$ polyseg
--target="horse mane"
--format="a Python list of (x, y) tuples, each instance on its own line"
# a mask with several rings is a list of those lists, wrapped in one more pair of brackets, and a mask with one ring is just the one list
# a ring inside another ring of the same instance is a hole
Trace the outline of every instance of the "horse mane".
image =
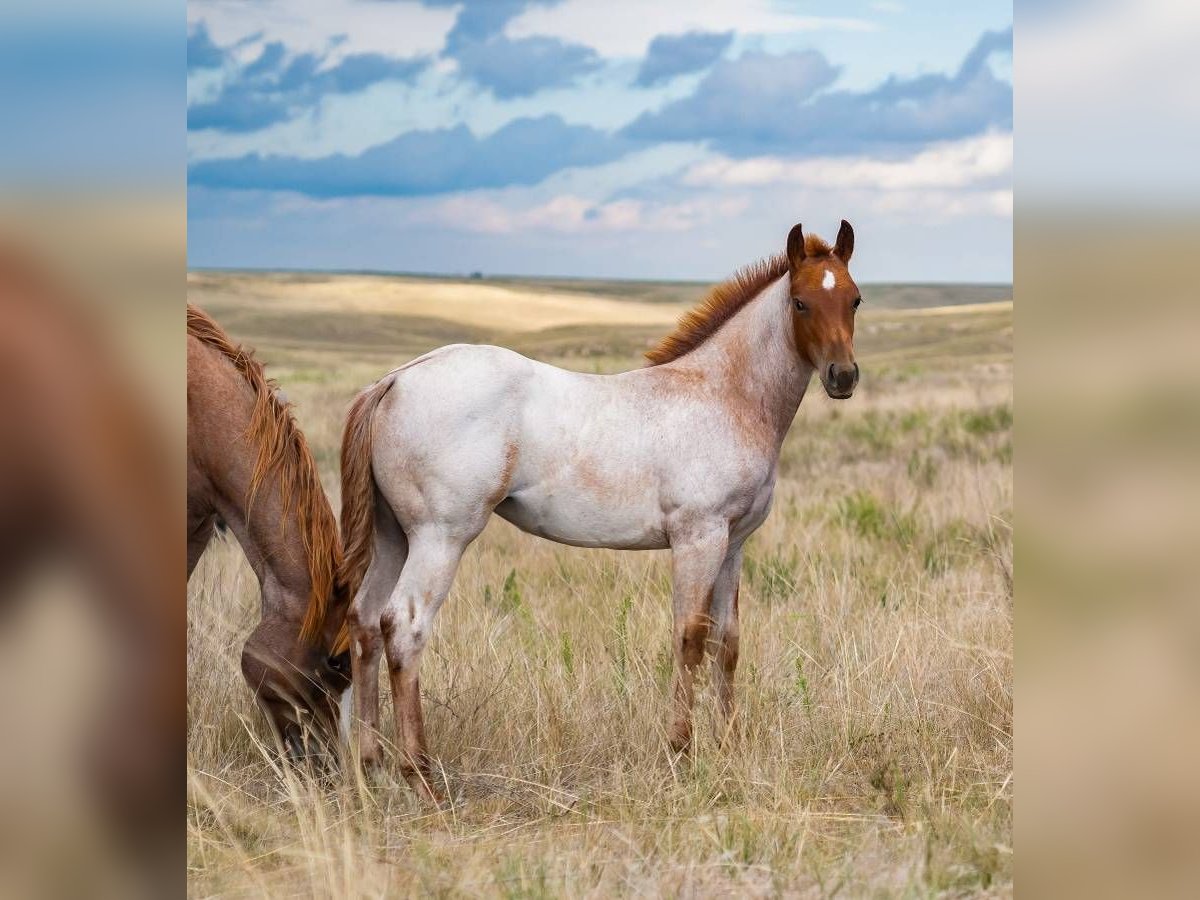
[[(757, 261), (739, 269), (729, 278), (713, 287), (697, 306), (683, 314), (674, 330), (662, 338), (658, 344), (645, 353), (648, 365), (655, 366), (675, 360), (694, 350), (714, 334), (740, 310), (770, 284), (789, 271), (789, 262), (786, 254), (781, 253)], [(819, 257), (831, 255), (832, 249), (829, 244), (815, 234), (806, 234), (805, 239), (805, 257)]]
[(276, 382), (265, 375), (263, 365), (254, 358), (252, 350), (234, 344), (220, 326), (206, 312), (187, 304), (187, 333), (227, 358), (254, 392), (255, 402), (247, 437), (258, 451), (246, 499), (248, 510), (266, 479), (273, 475), (278, 477), (285, 521), (288, 513), (295, 509), (310, 579), (310, 594), (300, 633), (301, 640), (316, 646), (324, 628), (329, 602), (341, 563), (341, 548), (336, 523), (309, 447), (291, 412), (291, 404), (278, 399)]

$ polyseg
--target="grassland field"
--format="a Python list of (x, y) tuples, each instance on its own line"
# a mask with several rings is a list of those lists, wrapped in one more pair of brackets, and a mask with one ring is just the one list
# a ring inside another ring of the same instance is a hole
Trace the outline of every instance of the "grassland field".
[[(863, 380), (853, 400), (839, 404), (810, 389), (782, 451), (774, 510), (747, 547), (741, 590), (740, 740), (721, 750), (710, 734), (712, 696), (699, 691), (695, 752), (678, 760), (664, 746), (670, 652), (670, 580), (666, 553), (579, 550), (527, 536), (496, 518), (468, 551), (424, 659), (422, 683), (431, 747), (459, 802), (443, 812), (420, 809), (399, 776), (365, 783), (353, 773), (322, 779), (278, 765), (238, 667), (239, 647), (257, 618), (258, 586), (235, 543), (211, 546), (189, 585), (188, 857), (191, 896), (446, 897), (772, 896), (845, 897), (1008, 896), (1012, 891), (1012, 307), (1010, 286), (866, 285), (855, 342)], [(566, 368), (607, 373), (639, 365), (640, 353), (704, 292), (696, 284), (568, 280), (440, 279), (380, 275), (197, 271), (189, 274), (188, 295), (254, 348), (295, 407), (337, 509), (337, 454), (343, 416), (353, 394), (387, 370), (430, 348), (457, 341), (498, 343)], [(382, 679), (384, 734), (392, 735), (386, 679)]]

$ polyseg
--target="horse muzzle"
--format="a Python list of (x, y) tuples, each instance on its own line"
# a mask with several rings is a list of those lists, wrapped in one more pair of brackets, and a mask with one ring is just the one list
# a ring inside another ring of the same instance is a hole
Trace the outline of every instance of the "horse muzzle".
[(859, 368), (856, 362), (849, 363), (830, 363), (821, 375), (823, 385), (829, 397), (836, 399), (847, 399), (852, 396), (859, 379)]

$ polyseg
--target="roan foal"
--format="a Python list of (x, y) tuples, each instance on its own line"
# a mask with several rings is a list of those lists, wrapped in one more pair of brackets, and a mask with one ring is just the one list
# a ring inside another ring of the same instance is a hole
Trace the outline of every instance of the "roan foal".
[(719, 286), (647, 355), (650, 366), (610, 376), (565, 371), (497, 347), (457, 345), (440, 348), (395, 369), (359, 395), (348, 414), (342, 449), (344, 580), (354, 596), (348, 616), (360, 756), (365, 764), (379, 763), (377, 672), (382, 653), (388, 660), (404, 775), (423, 797), (434, 800), (419, 691), (419, 660), (463, 553), (494, 512), (530, 533), (573, 546), (672, 550), (675, 680), (668, 742), (678, 752), (690, 745), (694, 677), (709, 644), (715, 649), (714, 681), (724, 735), (734, 713), (733, 679), (738, 657), (738, 588), (744, 542), (763, 522), (771, 505), (780, 448), (814, 371), (831, 398), (850, 398), (859, 379), (852, 344), (859, 291), (847, 269), (854, 245), (853, 229), (843, 221), (834, 247), (794, 226), (783, 253), (749, 266)]

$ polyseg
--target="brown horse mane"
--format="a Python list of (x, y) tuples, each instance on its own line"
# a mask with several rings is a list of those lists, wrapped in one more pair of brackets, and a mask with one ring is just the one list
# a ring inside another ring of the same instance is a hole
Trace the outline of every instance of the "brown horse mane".
[[(656, 346), (644, 353), (649, 365), (654, 366), (675, 360), (694, 350), (714, 334), (740, 310), (770, 284), (789, 271), (789, 262), (786, 254), (782, 253), (756, 261), (739, 269), (729, 278), (713, 287), (698, 305), (684, 314), (673, 331), (661, 339)], [(805, 257), (821, 257), (830, 255), (832, 249), (829, 244), (815, 234), (806, 234), (805, 239)]]
[(324, 628), (330, 598), (341, 563), (341, 547), (335, 519), (321, 483), (316, 465), (308, 445), (291, 412), (291, 405), (278, 399), (276, 382), (265, 375), (263, 365), (254, 358), (252, 350), (234, 344), (221, 327), (205, 312), (189, 304), (187, 308), (187, 332), (228, 359), (254, 392), (255, 404), (247, 436), (257, 453), (246, 502), (248, 510), (266, 479), (272, 475), (278, 476), (285, 519), (293, 508), (296, 512), (310, 578), (310, 594), (300, 633), (301, 640), (316, 646)]

